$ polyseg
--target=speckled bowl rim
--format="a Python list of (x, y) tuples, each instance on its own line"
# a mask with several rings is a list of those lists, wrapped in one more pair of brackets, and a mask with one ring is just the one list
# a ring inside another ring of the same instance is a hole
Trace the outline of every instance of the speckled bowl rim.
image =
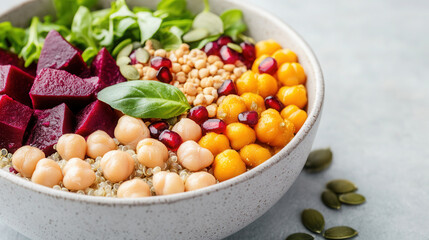
[[(302, 37), (289, 26), (278, 18), (273, 16), (266, 11), (241, 1), (223, 0), (226, 2), (230, 2), (250, 11), (256, 12), (270, 21), (281, 26), (281, 31), (285, 31), (292, 38), (296, 40), (296, 44), (301, 48), (308, 59), (309, 67), (308, 71), (313, 71), (316, 90), (315, 89), (314, 107), (308, 115), (308, 118), (300, 130), (292, 140), (278, 153), (262, 164), (249, 171), (229, 180), (198, 190), (171, 195), (132, 199), (123, 199), (82, 195), (74, 193), (60, 191), (40, 185), (11, 174), (5, 171), (0, 171), (0, 177), (15, 185), (52, 197), (60, 199), (103, 205), (113, 206), (118, 205), (130, 205), (128, 206), (159, 204), (168, 204), (193, 198), (203, 195), (209, 195), (213, 192), (217, 192), (235, 185), (239, 184), (257, 176), (265, 170), (275, 165), (291, 153), (304, 139), (315, 124), (321, 113), (324, 100), (324, 83), (323, 76), (320, 65), (312, 50)], [(2, 14), (3, 15), (14, 11), (27, 3), (27, 1)]]

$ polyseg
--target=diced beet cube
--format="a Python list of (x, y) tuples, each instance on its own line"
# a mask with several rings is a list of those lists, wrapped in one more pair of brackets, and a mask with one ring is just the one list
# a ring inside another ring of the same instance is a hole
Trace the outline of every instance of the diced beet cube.
[(27, 106), (16, 101), (6, 95), (0, 95), (0, 148), (6, 148), (9, 152), (13, 152), (22, 146), (23, 138), (28, 124), (32, 116), (33, 110)]
[(43, 69), (35, 79), (32, 87), (30, 91), (30, 96), (35, 109), (47, 109), (58, 105), (65, 102), (70, 108), (75, 111), (80, 110), (94, 100), (94, 96), (95, 86), (90, 82), (82, 79), (63, 70), (47, 69)]
[(69, 72), (74, 74), (79, 75), (83, 73), (87, 70), (87, 66), (82, 58), (79, 50), (75, 48), (68, 42), (55, 30), (51, 30), (45, 39), (44, 43), (38, 63), (37, 68), (37, 75), (41, 72), (43, 68), (49, 68), (65, 70)]
[(15, 100), (28, 106), (32, 108), (32, 103), (29, 96), (29, 92), (34, 82), (34, 78), (28, 74), (16, 67), (11, 65), (6, 65), (4, 66), (0, 66), (0, 94), (6, 94)]
[(66, 104), (61, 104), (51, 109), (43, 110), (35, 110), (34, 115), (34, 124), (31, 131), (27, 141), (27, 144), (38, 148), (45, 152), (46, 156), (54, 153), (53, 146), (57, 143), (58, 139), (64, 134), (73, 132), (75, 118), (73, 114)]
[(94, 59), (91, 66), (91, 71), (93, 75), (99, 77), (99, 82), (97, 88), (97, 92), (104, 88), (121, 82), (125, 82), (126, 80), (120, 72), (119, 68), (116, 64), (116, 62), (107, 50), (106, 48), (102, 48)]
[(36, 74), (36, 67), (38, 67), (34, 64), (30, 65), (27, 69), (25, 66), (25, 61), (21, 58), (18, 57), (18, 55), (3, 49), (0, 49), (0, 65), (12, 65), (24, 71), (32, 76), (35, 76)]
[(118, 119), (117, 115), (112, 108), (108, 105), (98, 100), (97, 100), (92, 103), (83, 109), (77, 116), (77, 122), (76, 129), (75, 133), (83, 136), (87, 136), (96, 131), (97, 130), (102, 130), (109, 134), (109, 135), (113, 137), (114, 130), (116, 126)]

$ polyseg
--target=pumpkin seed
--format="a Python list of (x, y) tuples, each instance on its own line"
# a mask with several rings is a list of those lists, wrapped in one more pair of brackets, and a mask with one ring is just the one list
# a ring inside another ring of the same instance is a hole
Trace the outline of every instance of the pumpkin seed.
[(358, 205), (364, 203), (366, 200), (364, 196), (360, 194), (356, 193), (344, 193), (346, 194), (341, 194), (339, 197), (339, 201), (346, 204), (353, 205)]
[(326, 230), (323, 235), (326, 239), (348, 239), (353, 237), (357, 235), (358, 233), (356, 230), (350, 227), (346, 226), (336, 226), (338, 227), (333, 227)]
[(314, 240), (314, 237), (306, 233), (295, 233), (290, 235), (285, 239), (288, 240)]
[(332, 151), (328, 148), (324, 149), (320, 149), (312, 151), (309, 155), (305, 164), (304, 168), (310, 172), (319, 172), (329, 167), (332, 162), (332, 158), (333, 156)]
[(323, 215), (318, 211), (314, 209), (304, 209), (301, 215), (301, 219), (304, 226), (309, 230), (315, 233), (320, 233), (323, 231), (325, 223)]
[(133, 49), (137, 49), (141, 47), (142, 46), (140, 42), (134, 42), (132, 43), (133, 45)]
[(135, 53), (136, 55), (136, 60), (141, 63), (147, 63), (149, 61), (150, 55), (148, 51), (146, 49), (142, 48), (138, 48)]
[(134, 66), (128, 65), (123, 65), (121, 66), (120, 67), (120, 71), (123, 76), (128, 80), (138, 80), (140, 77), (140, 75), (138, 71)]
[(121, 56), (123, 57), (119, 57), (117, 60), (117, 64), (118, 66), (127, 65), (131, 63), (131, 59), (130, 58), (126, 56)]
[(243, 34), (239, 34), (238, 36), (242, 41), (254, 44), (256, 43), (254, 39), (250, 37)]
[(152, 44), (152, 48), (156, 50), (161, 49), (162, 47), (162, 45), (158, 40), (154, 39), (148, 39), (146, 42), (150, 40)]
[(116, 46), (113, 50), (112, 52), (112, 56), (116, 57), (117, 59), (118, 57), (118, 53), (126, 46), (130, 44), (132, 44), (132, 40), (130, 39), (126, 39), (122, 41), (118, 44)]
[(228, 43), (227, 46), (232, 49), (239, 53), (242, 53), (243, 50), (242, 49), (240, 46), (234, 43)]
[(343, 179), (336, 179), (338, 180), (333, 180), (327, 183), (327, 188), (338, 194), (353, 192), (357, 190), (357, 186), (353, 183), (350, 181)]
[(118, 59), (123, 56), (129, 56), (131, 53), (133, 49), (133, 44), (131, 43), (127, 45), (120, 50), (117, 56), (117, 60)]
[(341, 207), (341, 203), (338, 199), (337, 195), (333, 192), (330, 190), (326, 190), (322, 193), (321, 198), (323, 203), (328, 207), (334, 209), (340, 209)]
[(209, 31), (203, 28), (197, 28), (199, 29), (194, 29), (190, 31), (183, 36), (183, 40), (186, 42), (193, 42), (201, 40), (209, 36)]
[(195, 18), (193, 22), (193, 29), (197, 29), (202, 28), (207, 30), (210, 36), (221, 34), (224, 32), (222, 19), (217, 15), (213, 13), (209, 12), (200, 12)]

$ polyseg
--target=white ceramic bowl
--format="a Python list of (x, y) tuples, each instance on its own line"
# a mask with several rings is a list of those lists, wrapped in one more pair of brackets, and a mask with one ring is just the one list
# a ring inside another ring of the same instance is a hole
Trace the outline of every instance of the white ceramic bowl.
[[(0, 170), (0, 203), (2, 207), (0, 214), (0, 220), (19, 232), (33, 239), (212, 239), (217, 239), (225, 237), (241, 229), (259, 217), (277, 202), (291, 186), (301, 171), (309, 153), (317, 130), (322, 108), (324, 95), (324, 84), (321, 69), (312, 51), (300, 36), (288, 26), (266, 12), (250, 5), (243, 1), (221, 0), (211, 1), (212, 11), (218, 13), (230, 8), (238, 8), (242, 10), (249, 29), (248, 33), (257, 40), (272, 38), (296, 52), (307, 74), (308, 104), (308, 119), (302, 128), (291, 142), (276, 155), (259, 166), (237, 177), (204, 189), (179, 194), (138, 199), (121, 199), (93, 197), (58, 191), (35, 184)], [(25, 25), (33, 15), (42, 16), (47, 13), (52, 13), (51, 0), (41, 0), (37, 1), (29, 1), (1, 16), (0, 21), (8, 20), (19, 25)], [(188, 6), (195, 12), (202, 10), (202, 1), (191, 0)], [(155, 7), (157, 2), (149, 0), (129, 1), (130, 5), (137, 4)], [(107, 7), (109, 1), (101, 1)]]

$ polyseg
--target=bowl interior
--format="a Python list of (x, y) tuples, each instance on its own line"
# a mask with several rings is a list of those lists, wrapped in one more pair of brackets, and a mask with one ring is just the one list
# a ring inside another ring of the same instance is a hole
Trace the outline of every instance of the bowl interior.
[[(293, 30), (288, 26), (270, 14), (255, 7), (247, 5), (243, 2), (228, 0), (212, 0), (210, 2), (212, 11), (218, 14), (228, 9), (235, 8), (241, 9), (244, 14), (245, 21), (248, 27), (247, 34), (257, 40), (261, 40), (269, 38), (275, 39), (285, 48), (289, 48), (298, 55), (300, 63), (304, 68), (307, 75), (308, 107), (308, 116), (307, 121), (291, 142), (277, 154), (267, 161), (255, 168), (239, 176), (221, 183), (200, 190), (165, 196), (157, 196), (149, 198), (135, 199), (122, 199), (104, 198), (81, 195), (66, 192), (58, 191), (38, 185), (8, 173), (4, 171), (0, 171), (0, 178), (4, 178), (14, 184), (53, 196), (69, 199), (78, 200), (108, 204), (128, 204), (132, 203), (147, 204), (155, 203), (159, 201), (166, 202), (182, 200), (200, 194), (208, 193), (211, 191), (217, 191), (256, 176), (265, 169), (270, 167), (291, 153), (304, 138), (310, 130), (315, 125), (320, 114), (323, 102), (324, 92), (324, 84), (321, 70), (316, 58), (312, 51), (302, 38)], [(11, 21), (14, 25), (21, 26), (27, 26), (32, 16), (42, 16), (54, 13), (54, 9), (52, 4), (52, 0), (31, 0), (24, 3), (24, 7), (18, 7), (0, 16), (0, 21)], [(131, 6), (146, 6), (155, 8), (158, 1), (148, 0), (131, 0), (126, 2)], [(188, 7), (195, 13), (200, 12), (203, 8), (203, 3), (199, 0), (188, 0)], [(101, 7), (108, 7), (111, 1), (107, 0), (100, 0)]]

